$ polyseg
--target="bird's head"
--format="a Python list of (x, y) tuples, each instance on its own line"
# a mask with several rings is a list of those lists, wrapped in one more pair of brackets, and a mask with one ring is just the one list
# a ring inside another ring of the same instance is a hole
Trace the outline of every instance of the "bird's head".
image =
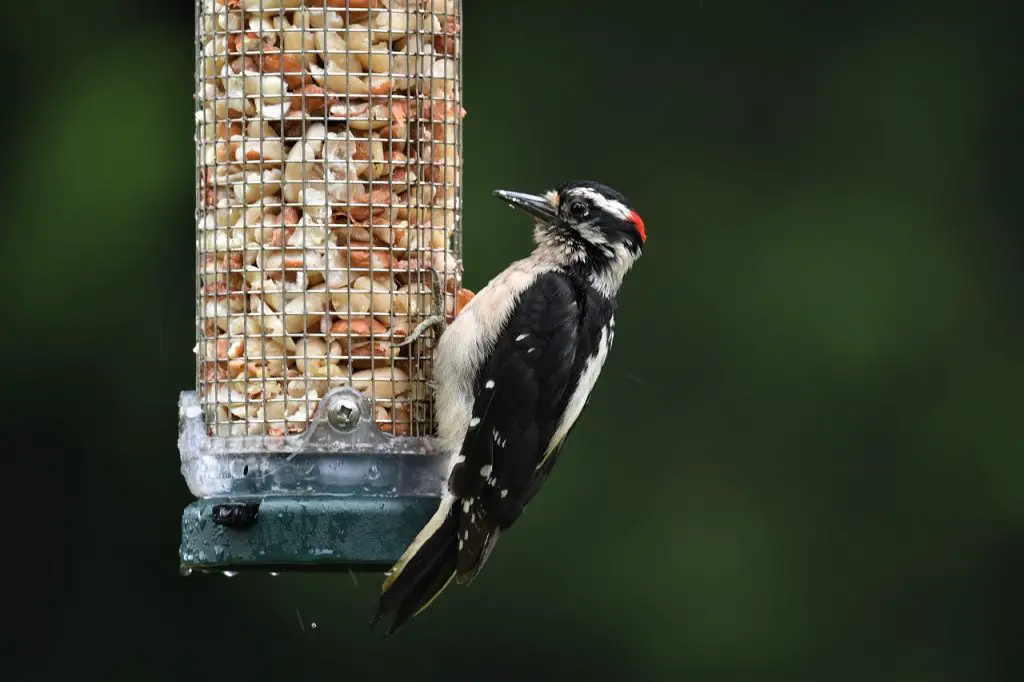
[(530, 214), (535, 220), (534, 236), (540, 252), (560, 265), (579, 268), (593, 275), (596, 283), (606, 285), (614, 294), (625, 274), (642, 252), (646, 240), (645, 223), (621, 193), (602, 184), (590, 181), (573, 181), (540, 195), (498, 189), (494, 194), (514, 207)]

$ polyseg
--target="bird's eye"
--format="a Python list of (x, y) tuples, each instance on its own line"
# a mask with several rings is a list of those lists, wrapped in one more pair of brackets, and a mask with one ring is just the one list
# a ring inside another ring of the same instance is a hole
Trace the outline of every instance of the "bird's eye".
[(570, 215), (576, 219), (584, 219), (588, 214), (588, 207), (583, 201), (573, 201), (569, 207)]

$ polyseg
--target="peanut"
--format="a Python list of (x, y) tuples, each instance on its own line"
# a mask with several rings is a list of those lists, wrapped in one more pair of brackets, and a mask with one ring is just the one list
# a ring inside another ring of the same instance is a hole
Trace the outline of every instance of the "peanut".
[(432, 310), (430, 265), (443, 271), (446, 315), (450, 320), (469, 304), (473, 294), (461, 286), (461, 267), (451, 239), (456, 226), (459, 124), (465, 113), (457, 97), (455, 71), (461, 48), (461, 24), (451, 0), (204, 0), (198, 26), (196, 139), (202, 168), (198, 190), (199, 342), (196, 347), (201, 399), (214, 419), (210, 432), (219, 436), (259, 435), (281, 437), (304, 432), (327, 391), (348, 384), (372, 400), (379, 430), (399, 436), (429, 433), (427, 352), (391, 346)]

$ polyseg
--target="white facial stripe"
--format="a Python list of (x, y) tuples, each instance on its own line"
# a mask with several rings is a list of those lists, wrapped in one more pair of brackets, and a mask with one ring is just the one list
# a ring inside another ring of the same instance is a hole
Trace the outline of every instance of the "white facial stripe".
[(629, 219), (631, 210), (619, 201), (608, 198), (597, 192), (589, 188), (584, 187), (570, 190), (571, 195), (587, 199), (600, 209), (623, 220)]
[(622, 244), (618, 244), (611, 247), (612, 255), (612, 267), (598, 270), (591, 274), (591, 283), (601, 292), (610, 297), (615, 295), (621, 286), (625, 276), (636, 260), (636, 255)]
[(599, 228), (595, 227), (594, 222), (590, 221), (580, 224), (575, 228), (585, 240), (593, 244), (600, 245), (607, 245), (608, 241), (604, 233)]

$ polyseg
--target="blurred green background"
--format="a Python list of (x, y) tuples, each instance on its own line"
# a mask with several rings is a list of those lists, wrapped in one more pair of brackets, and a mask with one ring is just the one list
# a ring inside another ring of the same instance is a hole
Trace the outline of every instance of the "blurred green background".
[(466, 282), (473, 289), (531, 246), (529, 224), (488, 195), (493, 187), (540, 191), (572, 178), (598, 179), (626, 192), (646, 220), (650, 241), (622, 294), (616, 348), (559, 469), (470, 589), (453, 589), (391, 642), (368, 630), (380, 577), (178, 576), (179, 513), (191, 499), (177, 468), (176, 399), (194, 384), (193, 289), (192, 4), (176, 2), (27, 3), (8, 21), (9, 81), (3, 252), (8, 311), (4, 316), (7, 495), (32, 501), (7, 511), (10, 619), (27, 662), (10, 679), (58, 679), (93, 671), (111, 680), (332, 679), (902, 680), (1022, 680), (1021, 608), (1024, 567), (1024, 353), (1020, 298), (1024, 247), (1019, 215), (1022, 3), (576, 2), (465, 2)]

